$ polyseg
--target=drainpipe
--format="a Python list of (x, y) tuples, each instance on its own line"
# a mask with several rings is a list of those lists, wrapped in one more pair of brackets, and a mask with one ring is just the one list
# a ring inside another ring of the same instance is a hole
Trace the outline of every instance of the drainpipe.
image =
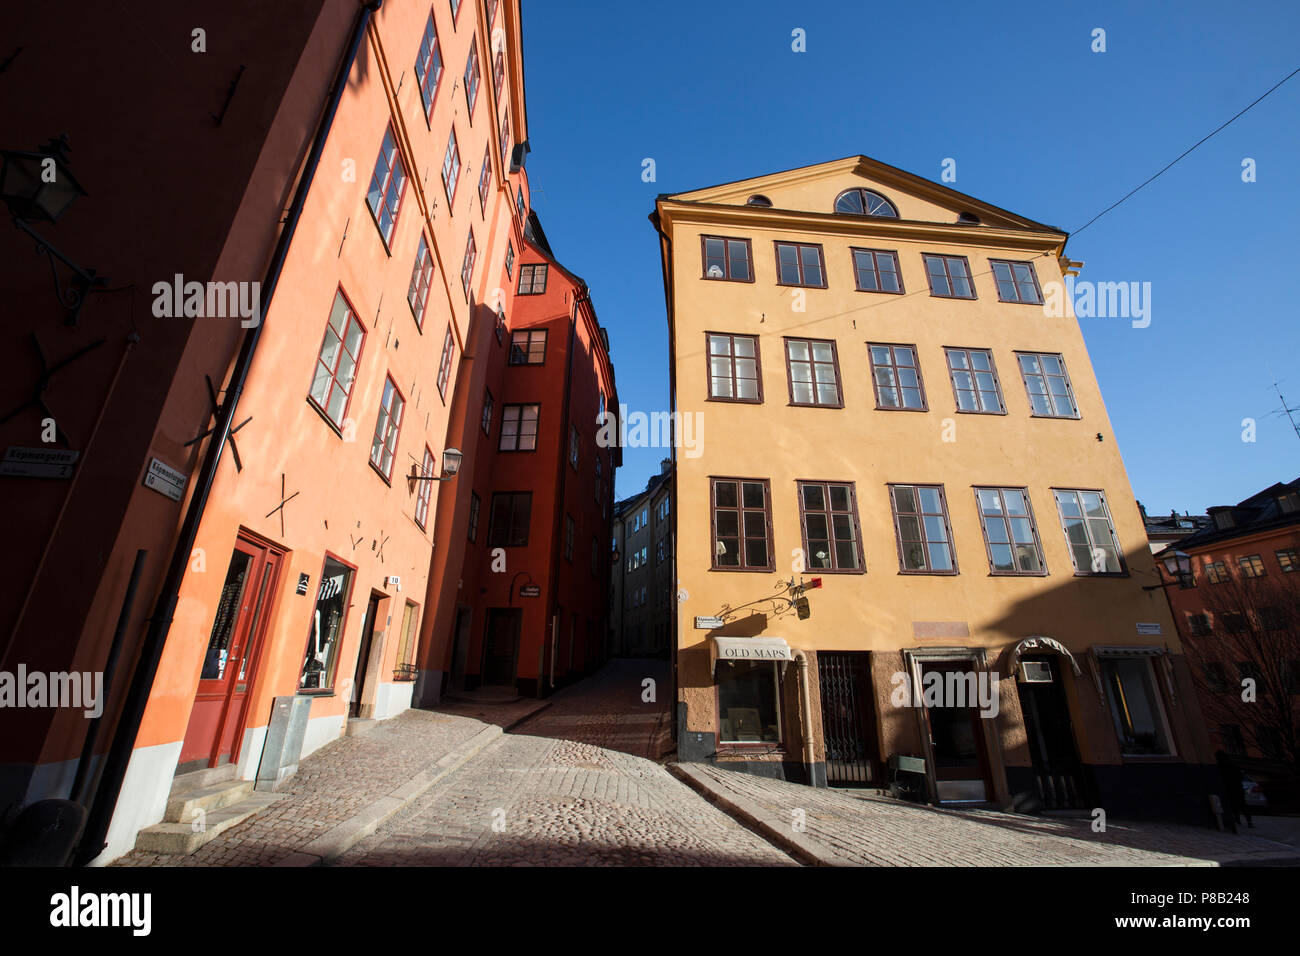
[(796, 650), (792, 653), (796, 663), (804, 729), (803, 738), (803, 762), (809, 785), (816, 786), (816, 780), (814, 774), (815, 756), (812, 735), (812, 719), (808, 672), (809, 663), (806, 654), (801, 650)]
[(85, 831), (71, 861), (73, 865), (87, 865), (106, 848), (106, 836), (112, 820), (173, 617), (190, 556), (230, 430), (240, 396), (245, 385), (285, 261), (346, 84), (369, 22), (383, 0), (367, 0), (361, 7), (336, 75), (291, 205), (261, 286), (263, 301), (261, 321), (250, 329), (242, 344), (206, 453), (160, 590), (110, 749), (105, 757), (103, 774), (93, 796)]

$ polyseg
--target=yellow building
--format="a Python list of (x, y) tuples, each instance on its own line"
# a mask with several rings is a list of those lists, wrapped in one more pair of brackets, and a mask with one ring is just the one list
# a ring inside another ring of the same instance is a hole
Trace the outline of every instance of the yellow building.
[(1105, 810), (1116, 816), (1208, 821), (1216, 778), (1182, 648), (1154, 571), (1141, 519), (1073, 311), (1050, 308), (1069, 262), (1063, 232), (870, 159), (859, 156), (659, 198), (651, 220), (660, 233), (670, 332), (674, 423), (696, 446), (675, 448), (677, 731), (679, 758), (819, 785), (897, 787), (933, 802)]

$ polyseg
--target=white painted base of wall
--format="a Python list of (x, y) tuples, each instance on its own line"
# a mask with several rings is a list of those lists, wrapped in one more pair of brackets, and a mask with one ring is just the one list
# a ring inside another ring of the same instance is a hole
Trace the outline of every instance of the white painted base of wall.
[(90, 865), (103, 866), (133, 849), (138, 832), (145, 827), (161, 822), (164, 815), (183, 741), (134, 749), (123, 782), (113, 818), (106, 837), (107, 847)]
[(379, 683), (376, 689), (374, 717), (380, 720), (388, 719), (396, 716), (411, 707), (412, 695), (415, 683), (407, 681), (392, 683)]
[(309, 718), (304, 738), (303, 748), (300, 755), (300, 760), (341, 736), (346, 724), (346, 714)]
[(237, 778), (244, 780), (256, 780), (257, 771), (261, 761), (267, 733), (267, 726), (262, 726), (255, 728), (250, 728), (245, 731), (236, 772)]

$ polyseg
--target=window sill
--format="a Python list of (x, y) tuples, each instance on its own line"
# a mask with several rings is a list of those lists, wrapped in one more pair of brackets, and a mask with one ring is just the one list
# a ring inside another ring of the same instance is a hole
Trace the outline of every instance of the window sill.
[(1007, 416), (1008, 412), (1004, 409), (1000, 411), (980, 410), (968, 410), (959, 408), (955, 410), (955, 414), (994, 416)]
[(959, 570), (944, 571), (911, 570), (905, 569), (900, 569), (898, 575), (911, 576), (928, 576), (951, 577), (957, 576), (960, 574)]
[(1040, 572), (1018, 572), (996, 571), (990, 571), (988, 577), (1012, 578), (1044, 578), (1049, 576), (1049, 572), (1045, 570)]
[(296, 691), (296, 696), (310, 697), (315, 698), (330, 698), (336, 696), (334, 689), (332, 688), (312, 689), (300, 689)]
[(706, 402), (712, 402), (734, 404), (744, 404), (759, 405), (763, 404), (762, 398), (756, 399), (743, 399), (737, 398), (715, 397), (710, 396), (706, 398)]
[(931, 291), (930, 293), (931, 297), (962, 300), (969, 301), (976, 301), (978, 296), (966, 296), (947, 294), (942, 294)]
[(1035, 302), (1029, 302), (1022, 300), (1009, 300), (999, 297), (997, 301), (1000, 303), (1011, 304), (1016, 304), (1027, 305), (1041, 308), (1045, 304), (1041, 301)]
[(925, 413), (929, 411), (928, 406), (921, 408), (911, 408), (892, 406), (883, 406), (878, 404), (875, 409), (879, 411), (893, 411), (904, 412)]
[(795, 572), (805, 575), (817, 576), (824, 575), (862, 575), (866, 573), (865, 568), (853, 569), (825, 568), (807, 567), (801, 572)]
[(745, 284), (755, 284), (755, 278), (744, 279), (727, 276), (712, 276), (704, 275), (700, 277), (703, 281), (718, 282), (731, 282)]
[(341, 429), (329, 416), (313, 398), (309, 395), (306, 399), (307, 403), (322, 419), (329, 428), (341, 439), (344, 437)]
[(854, 291), (872, 294), (902, 295), (906, 294), (905, 290), (901, 289), (897, 291), (887, 290), (876, 290), (857, 287)]
[(1117, 572), (1083, 572), (1075, 571), (1073, 576), (1076, 578), (1106, 578), (1119, 579), (1132, 577), (1128, 571)]
[(385, 475), (374, 462), (373, 460), (368, 460), (370, 466), (377, 476), (379, 476), (391, 489), (392, 485), (391, 478)]
[(834, 409), (845, 409), (844, 403), (835, 404), (815, 403), (797, 402), (791, 401), (787, 403), (787, 407)]
[(1077, 414), (1073, 415), (1052, 415), (1036, 413), (1031, 413), (1030, 418), (1045, 419), (1068, 420), (1082, 420), (1081, 416)]
[(802, 283), (787, 283), (779, 281), (775, 284), (779, 287), (788, 288), (794, 288), (817, 289), (823, 290), (828, 289), (828, 285), (824, 284), (818, 285), (813, 285)]
[(717, 754), (744, 753), (756, 751), (771, 752), (775, 755), (785, 756), (787, 752), (782, 741), (728, 742), (718, 741), (715, 749)]
[(713, 566), (709, 571), (720, 572), (760, 573), (767, 574), (775, 573), (775, 567), (759, 568), (727, 567)]

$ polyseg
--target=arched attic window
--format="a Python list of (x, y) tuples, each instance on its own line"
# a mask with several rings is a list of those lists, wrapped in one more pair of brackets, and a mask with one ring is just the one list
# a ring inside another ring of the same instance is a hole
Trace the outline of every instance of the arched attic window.
[(840, 213), (890, 218), (900, 218), (897, 209), (889, 200), (874, 191), (858, 188), (852, 188), (840, 193), (835, 200), (834, 211)]
[(747, 198), (746, 205), (761, 207), (772, 207), (771, 200), (766, 196), (759, 194), (754, 194)]

